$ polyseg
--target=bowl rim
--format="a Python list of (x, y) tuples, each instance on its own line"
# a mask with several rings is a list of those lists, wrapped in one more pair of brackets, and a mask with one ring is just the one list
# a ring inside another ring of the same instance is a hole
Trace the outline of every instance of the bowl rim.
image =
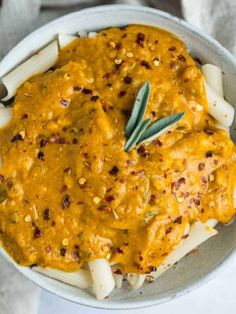
[[(111, 298), (109, 304), (105, 301), (91, 300), (85, 297), (77, 296), (77, 300), (69, 297), (69, 292), (66, 296), (54, 289), (47, 286), (49, 285), (43, 281), (45, 280), (36, 280), (32, 278), (30, 274), (32, 271), (28, 268), (19, 266), (15, 262), (7, 253), (4, 249), (0, 247), (0, 254), (9, 262), (21, 273), (41, 288), (57, 296), (74, 303), (94, 308), (108, 310), (125, 310), (145, 308), (161, 304), (175, 299), (189, 293), (194, 290), (202, 286), (219, 274), (231, 261), (236, 253), (236, 249), (234, 249), (218, 264), (213, 267), (210, 272), (200, 277), (189, 283), (185, 287), (174, 290), (175, 291), (170, 290), (169, 295), (155, 299), (143, 301), (135, 301), (123, 304), (114, 303)], [(45, 30), (49, 27), (52, 27), (60, 22), (66, 22), (67, 19), (78, 17), (83, 14), (104, 13), (104, 12), (113, 11), (120, 12), (124, 10), (129, 10), (134, 12), (150, 14), (173, 22), (186, 28), (191, 33), (197, 36), (200, 40), (207, 41), (209, 45), (220, 51), (224, 57), (236, 67), (236, 60), (230, 52), (214, 39), (208, 35), (203, 33), (200, 29), (190, 24), (182, 19), (160, 10), (144, 6), (134, 5), (117, 4), (113, 5), (102, 5), (88, 8), (73, 12), (60, 17), (38, 28), (23, 38), (18, 44), (14, 46), (0, 62), (0, 69), (3, 63), (10, 64), (12, 59), (17, 52), (17, 49), (27, 41), (29, 41), (39, 33)]]

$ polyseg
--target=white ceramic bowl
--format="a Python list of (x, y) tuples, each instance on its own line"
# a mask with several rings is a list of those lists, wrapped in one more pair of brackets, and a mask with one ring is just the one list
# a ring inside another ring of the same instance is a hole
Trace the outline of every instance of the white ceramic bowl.
[[(64, 16), (44, 26), (32, 33), (20, 42), (0, 63), (0, 77), (54, 38), (61, 32), (71, 34), (75, 33), (80, 30), (94, 31), (113, 26), (120, 26), (133, 23), (148, 24), (166, 29), (182, 38), (187, 45), (192, 55), (199, 57), (204, 63), (209, 62), (220, 66), (224, 73), (224, 85), (226, 97), (231, 104), (236, 103), (236, 62), (232, 55), (217, 42), (185, 22), (166, 13), (146, 7), (117, 5), (118, 6), (104, 6), (87, 9)], [(220, 233), (202, 245), (198, 253), (188, 255), (174, 268), (168, 271), (155, 282), (151, 284), (146, 284), (140, 289), (142, 293), (128, 288), (116, 289), (107, 301), (98, 301), (89, 292), (77, 289), (46, 277), (34, 272), (31, 269), (17, 266), (1, 249), (2, 254), (13, 263), (18, 270), (38, 285), (52, 293), (74, 302), (81, 304), (99, 308), (114, 309), (127, 309), (145, 307), (165, 302), (190, 291), (211, 279), (216, 273), (221, 271), (223, 266), (230, 260), (236, 248), (236, 223), (227, 227), (223, 226), (216, 227)]]

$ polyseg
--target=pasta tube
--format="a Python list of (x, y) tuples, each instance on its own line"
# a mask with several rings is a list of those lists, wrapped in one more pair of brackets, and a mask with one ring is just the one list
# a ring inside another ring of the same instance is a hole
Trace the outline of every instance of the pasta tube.
[(31, 77), (36, 74), (42, 73), (46, 71), (52, 67), (56, 62), (58, 55), (58, 42), (59, 41), (55, 40), (42, 49), (37, 53), (21, 64), (1, 79), (2, 83), (7, 90), (7, 95), (4, 97), (4, 95), (0, 95), (1, 99), (3, 97), (3, 100), (7, 100), (14, 96), (18, 87), (22, 85), (25, 81)]
[(229, 103), (219, 96), (217, 94), (214, 90), (215, 89), (211, 88), (205, 81), (205, 85), (208, 102), (208, 110), (211, 115), (220, 123), (224, 126), (228, 127), (231, 126), (234, 118), (234, 109)]
[(217, 234), (217, 230), (214, 229), (207, 224), (206, 224), (199, 222), (195, 222), (190, 228), (189, 237), (183, 241), (182, 245), (180, 246), (171, 253), (168, 256), (162, 265), (158, 267), (156, 271), (151, 273), (151, 277), (152, 276), (156, 279), (172, 266), (195, 248), (213, 236)]
[(88, 270), (82, 269), (76, 272), (66, 272), (54, 269), (38, 267), (33, 267), (33, 270), (49, 277), (55, 279), (59, 281), (79, 288), (84, 289), (88, 288), (92, 286), (92, 281), (90, 273)]
[(97, 33), (95, 32), (89, 32), (88, 36), (89, 38), (93, 38), (96, 37)]
[(131, 285), (133, 289), (139, 289), (143, 284), (146, 278), (146, 275), (144, 274), (138, 274), (132, 273), (128, 273), (127, 275), (127, 279), (128, 281)]
[(66, 46), (77, 39), (78, 39), (78, 37), (73, 35), (63, 34), (61, 32), (58, 36), (58, 41), (60, 49), (64, 48)]
[(225, 96), (224, 95), (223, 92), (222, 73), (221, 69), (218, 67), (214, 65), (210, 64), (206, 64), (202, 66), (202, 72), (208, 85), (215, 90), (216, 93), (221, 97)]
[(121, 288), (122, 288), (123, 279), (123, 275), (121, 271), (120, 270), (119, 266), (115, 265), (113, 267), (112, 265), (113, 276), (115, 283), (116, 287), (120, 289)]
[(109, 263), (106, 259), (97, 259), (88, 263), (92, 278), (93, 282), (93, 290), (97, 298), (97, 299), (101, 300), (105, 298), (111, 293), (115, 286), (115, 282), (113, 276), (110, 264)]

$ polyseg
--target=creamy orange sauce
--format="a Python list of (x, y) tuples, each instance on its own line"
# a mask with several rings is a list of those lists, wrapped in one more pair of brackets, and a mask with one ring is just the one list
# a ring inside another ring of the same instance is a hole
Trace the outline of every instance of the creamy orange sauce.
[[(81, 38), (63, 49), (54, 68), (46, 73), (33, 77), (19, 88), (15, 97), (13, 118), (10, 124), (0, 131), (1, 146), (0, 151), (3, 161), (0, 178), (0, 237), (5, 250), (21, 265), (37, 264), (69, 271), (77, 270), (86, 262), (99, 257), (120, 263), (126, 272), (148, 272), (156, 268), (185, 236), (187, 226), (197, 220), (205, 221), (213, 217), (226, 224), (235, 214), (233, 202), (233, 191), (235, 183), (235, 147), (225, 130), (217, 129), (214, 119), (207, 114), (207, 104), (202, 75), (181, 41), (173, 35), (163, 30), (146, 26), (132, 25), (123, 29), (113, 28), (100, 32), (96, 38)], [(151, 95), (146, 114), (153, 121), (168, 115), (184, 111), (185, 117), (169, 131), (150, 143), (135, 147), (129, 154), (124, 151), (125, 138), (124, 131), (139, 88), (147, 79), (151, 85)]]

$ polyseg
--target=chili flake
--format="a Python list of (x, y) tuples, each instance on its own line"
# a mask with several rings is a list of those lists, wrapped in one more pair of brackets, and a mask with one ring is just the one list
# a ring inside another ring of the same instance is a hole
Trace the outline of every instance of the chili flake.
[(152, 69), (150, 65), (147, 61), (143, 60), (141, 61), (140, 62), (141, 66), (143, 66), (147, 69)]
[(119, 170), (117, 166), (113, 166), (113, 167), (109, 172), (110, 175), (118, 175), (116, 174), (120, 171)]
[(71, 201), (70, 200), (70, 196), (67, 194), (66, 194), (63, 199), (61, 205), (62, 205), (62, 209), (66, 209), (70, 207)]
[(39, 227), (36, 226), (34, 230), (34, 239), (39, 238), (41, 235), (41, 229), (40, 231)]
[(11, 142), (14, 142), (12, 143), (19, 141), (23, 141), (23, 138), (21, 134), (19, 133), (14, 136), (13, 137), (11, 140)]

